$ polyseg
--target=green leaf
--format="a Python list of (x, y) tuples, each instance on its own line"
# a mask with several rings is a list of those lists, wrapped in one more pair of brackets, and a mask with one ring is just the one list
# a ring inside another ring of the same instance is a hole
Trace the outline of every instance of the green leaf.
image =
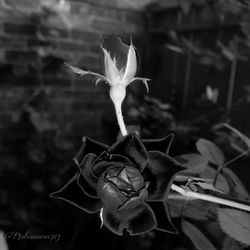
[(231, 51), (231, 50), (226, 48), (222, 48), (221, 51), (222, 53), (228, 60), (233, 61), (236, 59), (236, 54)]
[(239, 1), (237, 0), (232, 0), (228, 1), (215, 1), (214, 8), (220, 12), (220, 13), (224, 15), (229, 14), (238, 15), (243, 12), (243, 7), (244, 5), (239, 4)]
[(213, 184), (214, 183), (208, 183), (204, 182), (200, 181), (202, 182), (196, 182), (195, 185), (198, 186), (204, 190), (208, 190), (213, 191), (220, 193), (224, 193), (220, 190), (215, 188)]
[[(219, 174), (217, 178), (217, 179), (216, 183), (215, 188), (220, 191), (227, 194), (231, 192), (231, 189), (227, 180), (222, 174)], [(214, 179), (215, 176), (217, 172), (216, 170), (209, 166), (205, 169), (205, 171), (200, 174), (200, 177), (206, 179)]]
[(204, 222), (204, 221), (208, 222), (211, 218), (211, 216), (212, 216), (216, 217), (217, 205), (217, 204), (201, 200), (197, 200), (181, 199), (183, 200), (177, 199), (169, 199), (165, 202), (167, 202), (171, 218), (179, 218), (177, 217), (187, 218), (195, 220)]
[(189, 200), (191, 201), (187, 201), (184, 209), (183, 210), (183, 216), (196, 220), (201, 221), (209, 221), (209, 220), (214, 212), (212, 211), (216, 211), (216, 209), (217, 205), (206, 201), (198, 200)]
[(212, 163), (218, 166), (223, 165), (224, 161), (225, 163), (225, 158), (223, 153), (218, 146), (211, 142), (205, 139), (199, 139), (196, 144), (196, 147), (200, 154), (205, 157)]
[(186, 200), (182, 200), (168, 199), (166, 201), (168, 205), (169, 213), (171, 218), (177, 218), (181, 216), (182, 214), (182, 209), (184, 205), (185, 201)]
[(239, 210), (227, 208), (218, 208), (218, 219), (222, 230), (228, 235), (234, 239), (246, 245), (250, 245), (250, 214), (246, 212)]
[(26, 111), (30, 114), (30, 120), (32, 124), (38, 132), (41, 132), (54, 130), (59, 126), (54, 122), (53, 122), (49, 114), (47, 113), (41, 113), (37, 112), (34, 108), (30, 107), (26, 107)]
[(184, 220), (182, 222), (182, 227), (183, 231), (189, 238), (193, 243), (197, 249), (202, 250), (216, 250), (216, 249), (213, 245), (208, 239), (197, 227), (190, 223)]
[(238, 242), (233, 239), (230, 237), (226, 237), (223, 242), (223, 246), (222, 250), (241, 250), (243, 249)]
[(223, 176), (225, 177), (228, 183), (233, 190), (237, 195), (238, 198), (243, 199), (249, 199), (250, 197), (249, 193), (248, 192), (240, 180), (233, 171), (228, 168), (224, 168), (222, 171)]
[(186, 154), (178, 156), (177, 158), (181, 160), (183, 165), (183, 166), (187, 168), (187, 170), (185, 170), (185, 172), (198, 174), (203, 172), (207, 166), (208, 164), (208, 159), (205, 157), (199, 154), (193, 153), (189, 153), (191, 154)]

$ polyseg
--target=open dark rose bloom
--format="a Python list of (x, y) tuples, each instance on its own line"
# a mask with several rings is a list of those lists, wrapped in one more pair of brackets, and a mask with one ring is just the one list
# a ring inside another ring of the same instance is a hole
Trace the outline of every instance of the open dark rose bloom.
[(171, 222), (168, 212), (167, 206), (165, 201), (170, 190), (174, 175), (183, 169), (181, 165), (167, 154), (172, 140), (172, 135), (162, 139), (156, 140), (140, 140), (139, 136), (135, 134), (130, 134), (123, 137), (110, 147), (104, 144), (100, 143), (88, 138), (83, 138), (83, 144), (75, 157), (75, 161), (79, 169), (73, 178), (62, 188), (58, 191), (52, 194), (51, 197), (61, 199), (68, 202), (89, 213), (93, 213), (100, 212), (104, 225), (109, 229), (116, 234), (122, 235), (125, 228), (132, 235), (136, 235), (144, 233), (153, 229), (157, 229), (173, 233), (177, 233), (177, 231)]

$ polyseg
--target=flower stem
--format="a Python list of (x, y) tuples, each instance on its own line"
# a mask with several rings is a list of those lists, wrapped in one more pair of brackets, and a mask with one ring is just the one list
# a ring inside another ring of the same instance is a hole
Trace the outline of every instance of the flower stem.
[(114, 104), (115, 108), (116, 115), (120, 129), (122, 135), (125, 136), (128, 134), (127, 131), (124, 121), (122, 114), (121, 105), (115, 105)]
[(171, 189), (184, 196), (190, 198), (203, 200), (219, 204), (231, 207), (236, 208), (250, 212), (250, 206), (233, 201), (209, 195), (197, 193), (192, 191), (186, 190), (174, 184), (172, 184)]
[(173, 193), (169, 194), (167, 199), (170, 200), (186, 200), (184, 201), (189, 200), (193, 200), (196, 198), (191, 198), (178, 194), (171, 194)]

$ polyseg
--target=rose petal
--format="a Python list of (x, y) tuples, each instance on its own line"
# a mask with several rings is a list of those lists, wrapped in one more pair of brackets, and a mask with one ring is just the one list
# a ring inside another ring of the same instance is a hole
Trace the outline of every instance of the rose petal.
[[(128, 199), (123, 204), (118, 207), (119, 210), (126, 210), (131, 209), (141, 203), (145, 201), (148, 196), (148, 193), (146, 188), (143, 188), (143, 189), (139, 191), (139, 195), (139, 196), (135, 196)], [(138, 193), (136, 194), (137, 195), (138, 195)]]
[(83, 137), (82, 139), (83, 143), (80, 149), (74, 158), (74, 162), (75, 161), (77, 165), (80, 165), (86, 155), (90, 153), (93, 153), (97, 155), (104, 151), (108, 148), (108, 146), (104, 144), (91, 139), (87, 137)]
[(110, 54), (106, 49), (102, 48), (104, 55), (104, 61), (105, 75), (107, 79), (108, 79), (110, 84), (112, 85), (118, 82), (121, 82), (121, 76), (119, 70), (117, 69), (116, 62), (116, 58), (111, 58)]
[(65, 201), (81, 209), (86, 212), (90, 213), (94, 213), (99, 211), (102, 207), (102, 203), (100, 199), (94, 198), (89, 196), (85, 194), (79, 186), (77, 182), (77, 173), (66, 185), (56, 192), (52, 193), (49, 197), (60, 199)]
[(124, 203), (127, 201), (128, 197), (127, 197), (111, 182), (107, 180), (106, 180), (102, 177), (100, 177), (98, 181), (97, 190), (98, 194), (101, 198), (104, 204), (105, 203), (108, 207), (113, 209), (113, 208), (117, 209), (119, 207)]
[(109, 153), (105, 151), (98, 156), (93, 163), (93, 167), (92, 168), (93, 172), (97, 177), (107, 169), (110, 167), (122, 167), (132, 165), (132, 162), (127, 158), (121, 155), (115, 154), (109, 154)]
[(130, 166), (126, 166), (126, 168), (120, 173), (119, 177), (132, 185), (134, 190), (137, 191), (144, 187), (144, 179), (138, 169), (135, 168)]
[(148, 202), (149, 205), (152, 209), (153, 210), (156, 217), (157, 225), (156, 229), (162, 231), (169, 233), (178, 234), (178, 231), (172, 223), (168, 210), (168, 206), (162, 202)]
[(129, 51), (129, 45), (125, 43), (118, 37), (114, 35), (104, 35), (102, 38), (102, 45), (110, 54), (111, 58), (115, 58), (116, 60), (116, 65), (119, 71), (120, 71), (126, 67), (128, 51)]
[(119, 154), (126, 157), (130, 160), (135, 163), (139, 170), (142, 172), (147, 164), (149, 160), (148, 152), (139, 138), (136, 134), (130, 134), (128, 135), (123, 137), (116, 143), (111, 146), (108, 150), (110, 153), (115, 154)]
[(79, 172), (78, 177), (77, 179), (78, 183), (85, 193), (89, 196), (96, 197), (94, 198), (98, 197), (96, 190), (96, 189), (98, 178), (93, 174), (92, 169), (92, 165), (93, 161), (96, 157), (95, 155), (90, 153), (91, 154), (86, 155), (85, 157), (79, 166)]
[(115, 234), (122, 235), (125, 228), (132, 235), (137, 235), (145, 233), (155, 228), (157, 226), (155, 216), (151, 208), (145, 203), (140, 203), (140, 204), (130, 209), (120, 210), (112, 210), (107, 207), (104, 208), (103, 213), (103, 217), (104, 225)]
[(125, 228), (126, 230), (126, 225), (127, 221), (118, 214), (114, 211), (116, 210), (110, 210), (104, 207), (102, 215), (103, 217), (103, 224), (112, 232), (118, 235), (123, 235), (123, 232)]
[(157, 225), (156, 219), (154, 213), (150, 207), (145, 203), (140, 204), (142, 205), (133, 209), (136, 210), (137, 210), (137, 214), (135, 214), (135, 216), (130, 218), (130, 219), (128, 222), (128, 229), (127, 227), (128, 232), (132, 235), (136, 235), (145, 233), (154, 229)]
[(175, 174), (180, 171), (185, 169), (183, 166), (171, 157), (158, 151), (151, 151), (149, 152), (150, 160), (148, 164), (143, 173), (145, 180), (149, 182), (148, 191), (149, 195), (148, 200), (165, 200), (170, 190), (173, 179)]
[(155, 139), (151, 140), (149, 139), (142, 140), (143, 143), (148, 151), (159, 151), (163, 153), (168, 154), (169, 152), (170, 147), (172, 143), (174, 136), (173, 134), (169, 134), (169, 135), (163, 138), (159, 139)]

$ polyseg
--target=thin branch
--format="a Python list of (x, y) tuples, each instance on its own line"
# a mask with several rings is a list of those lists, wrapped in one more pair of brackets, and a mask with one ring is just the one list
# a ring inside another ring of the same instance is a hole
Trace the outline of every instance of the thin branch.
[(230, 73), (229, 85), (227, 98), (226, 111), (228, 115), (231, 111), (232, 104), (233, 98), (234, 89), (235, 83), (235, 79), (237, 67), (237, 60), (238, 62), (236, 55), (235, 56), (235, 57), (233, 61), (232, 61)]
[(221, 166), (220, 165), (221, 168), (226, 166), (239, 159), (249, 153), (249, 149), (245, 151), (241, 153), (241, 154), (230, 160)]
[(217, 180), (220, 173), (223, 168), (237, 160), (241, 158), (249, 153), (249, 149), (248, 149), (244, 151), (243, 152), (227, 162), (220, 166), (219, 167), (217, 171), (216, 175), (214, 179), (213, 185), (215, 186)]
[(184, 196), (190, 198), (203, 200), (219, 204), (231, 207), (236, 208), (250, 212), (250, 206), (233, 201), (209, 195), (197, 193), (192, 191), (186, 190), (174, 184), (172, 184), (171, 189)]

